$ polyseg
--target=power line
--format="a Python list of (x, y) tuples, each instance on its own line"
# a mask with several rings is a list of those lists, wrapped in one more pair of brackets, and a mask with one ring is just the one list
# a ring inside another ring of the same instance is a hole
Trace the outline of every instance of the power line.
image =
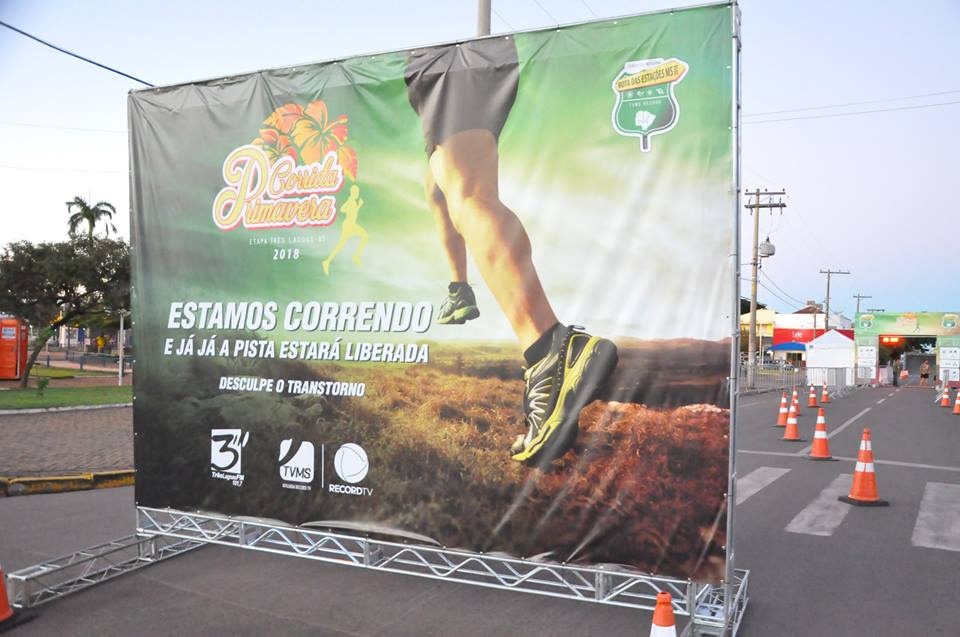
[(553, 22), (559, 27), (559, 23), (541, 3), (539, 0), (533, 0)]
[(581, 0), (581, 2), (587, 10), (591, 13), (594, 18), (599, 18), (598, 14), (587, 4), (586, 0)]
[(801, 305), (796, 305), (795, 303), (783, 298), (774, 291), (762, 283), (758, 281), (758, 285), (761, 287), (773, 296), (790, 307), (795, 310), (800, 309), (804, 306)]
[[(795, 303), (783, 298), (776, 292), (765, 285), (764, 285), (762, 281), (758, 281), (757, 284), (761, 287), (774, 297), (788, 306), (794, 309), (800, 309), (803, 305), (796, 305)], [(741, 281), (746, 282), (751, 282), (751, 278), (741, 277)]]
[(755, 117), (779, 114), (838, 108), (870, 104), (885, 103), (889, 102), (920, 98), (946, 95), (960, 93), (960, 90), (948, 90), (932, 93), (918, 94), (899, 97), (843, 103), (783, 110), (744, 114), (743, 117)]
[(517, 31), (495, 8), (491, 7), (492, 12), (507, 26), (510, 31)]
[(941, 102), (928, 104), (898, 107), (883, 109), (874, 109), (842, 113), (803, 116), (788, 118), (779, 118), (757, 121), (742, 122), (744, 125), (763, 124), (777, 122), (802, 120), (841, 117), (860, 115), (866, 114), (921, 109), (942, 106), (960, 104), (960, 100), (955, 101)]
[(765, 272), (761, 270), (760, 273), (775, 287), (783, 294), (798, 304), (802, 307), (806, 305), (805, 303), (794, 297), (788, 293), (781, 287)]
[(129, 131), (122, 129), (107, 129), (93, 128), (73, 127), (37, 124), (21, 122), (5, 121), (0, 121), (0, 125), (25, 127), (47, 129), (78, 131), (89, 132), (118, 133), (126, 134)]
[(89, 169), (74, 169), (50, 167), (32, 167), (9, 165), (0, 165), (0, 169), (42, 172), (56, 172), (79, 173), (103, 173), (128, 174), (129, 170), (111, 170)]
[(81, 60), (106, 70), (143, 84), (149, 87), (153, 87), (154, 85), (138, 78), (75, 53), (51, 43), (0, 20), (0, 25), (53, 49)]

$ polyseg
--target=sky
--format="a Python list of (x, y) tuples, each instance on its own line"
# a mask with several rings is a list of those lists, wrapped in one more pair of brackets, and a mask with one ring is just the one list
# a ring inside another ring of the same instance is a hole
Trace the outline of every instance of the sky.
[[(826, 298), (826, 269), (850, 271), (831, 280), (831, 310), (853, 316), (856, 294), (869, 295), (860, 306), (891, 311), (960, 310), (960, 278), (956, 274), (960, 243), (955, 192), (956, 148), (960, 146), (960, 77), (955, 66), (960, 57), (960, 1), (922, 0), (909, 4), (884, 0), (742, 0), (742, 189), (786, 190), (784, 212), (760, 213), (760, 235), (775, 244), (777, 254), (763, 261), (758, 299), (778, 311), (792, 312), (809, 299), (821, 302)], [(468, 38), (476, 33), (476, 1), (426, 0), (406, 3), (362, 0), (346, 3), (287, 1), (280, 10), (246, 0), (215, 2), (174, 0), (161, 3), (0, 0), (0, 20), (52, 43), (158, 86)], [(113, 203), (119, 212), (114, 221), (121, 236), (129, 238), (126, 114), (127, 92), (143, 85), (51, 49), (0, 26), (0, 245), (16, 240), (55, 241), (67, 238), (66, 202), (76, 196)], [(664, 9), (687, 3), (643, 0), (493, 0), (492, 33), (502, 33)], [(745, 209), (742, 218), (742, 276), (748, 279), (753, 220)]]

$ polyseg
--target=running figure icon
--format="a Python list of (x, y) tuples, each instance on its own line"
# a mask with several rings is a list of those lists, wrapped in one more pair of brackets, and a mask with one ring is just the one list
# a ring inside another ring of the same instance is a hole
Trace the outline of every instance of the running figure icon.
[(321, 263), (325, 274), (329, 275), (330, 266), (335, 257), (340, 253), (351, 238), (358, 237), (359, 242), (352, 255), (352, 260), (356, 265), (361, 266), (361, 255), (369, 240), (369, 236), (366, 230), (358, 224), (359, 211), (364, 202), (360, 196), (360, 187), (355, 184), (351, 186), (349, 197), (340, 209), (345, 216), (337, 244), (327, 258)]

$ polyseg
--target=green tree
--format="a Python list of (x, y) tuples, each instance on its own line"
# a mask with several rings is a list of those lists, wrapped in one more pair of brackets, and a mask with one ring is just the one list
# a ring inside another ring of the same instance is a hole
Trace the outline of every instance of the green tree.
[(130, 247), (125, 241), (89, 236), (66, 242), (34, 243), (23, 241), (8, 244), (0, 257), (0, 312), (22, 317), (39, 331), (19, 385), (26, 387), (30, 370), (44, 346), (57, 329), (98, 313), (113, 312), (128, 308), (130, 304)]
[(78, 196), (66, 203), (67, 209), (69, 215), (68, 224), (70, 237), (75, 236), (78, 227), (83, 223), (87, 223), (87, 238), (92, 238), (96, 224), (104, 219), (105, 234), (109, 235), (111, 230), (116, 234), (116, 228), (111, 222), (112, 218), (116, 211), (113, 205), (102, 200), (91, 206), (82, 198)]

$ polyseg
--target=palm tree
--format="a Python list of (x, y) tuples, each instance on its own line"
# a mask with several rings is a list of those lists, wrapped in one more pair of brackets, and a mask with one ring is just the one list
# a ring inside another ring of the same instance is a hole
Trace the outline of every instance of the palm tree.
[(76, 196), (73, 201), (65, 202), (70, 216), (68, 222), (70, 236), (75, 236), (77, 228), (83, 223), (87, 223), (87, 231), (88, 237), (92, 238), (95, 226), (101, 219), (105, 218), (105, 234), (109, 235), (110, 230), (116, 233), (116, 227), (109, 221), (116, 212), (113, 205), (102, 200), (91, 207), (83, 198)]

